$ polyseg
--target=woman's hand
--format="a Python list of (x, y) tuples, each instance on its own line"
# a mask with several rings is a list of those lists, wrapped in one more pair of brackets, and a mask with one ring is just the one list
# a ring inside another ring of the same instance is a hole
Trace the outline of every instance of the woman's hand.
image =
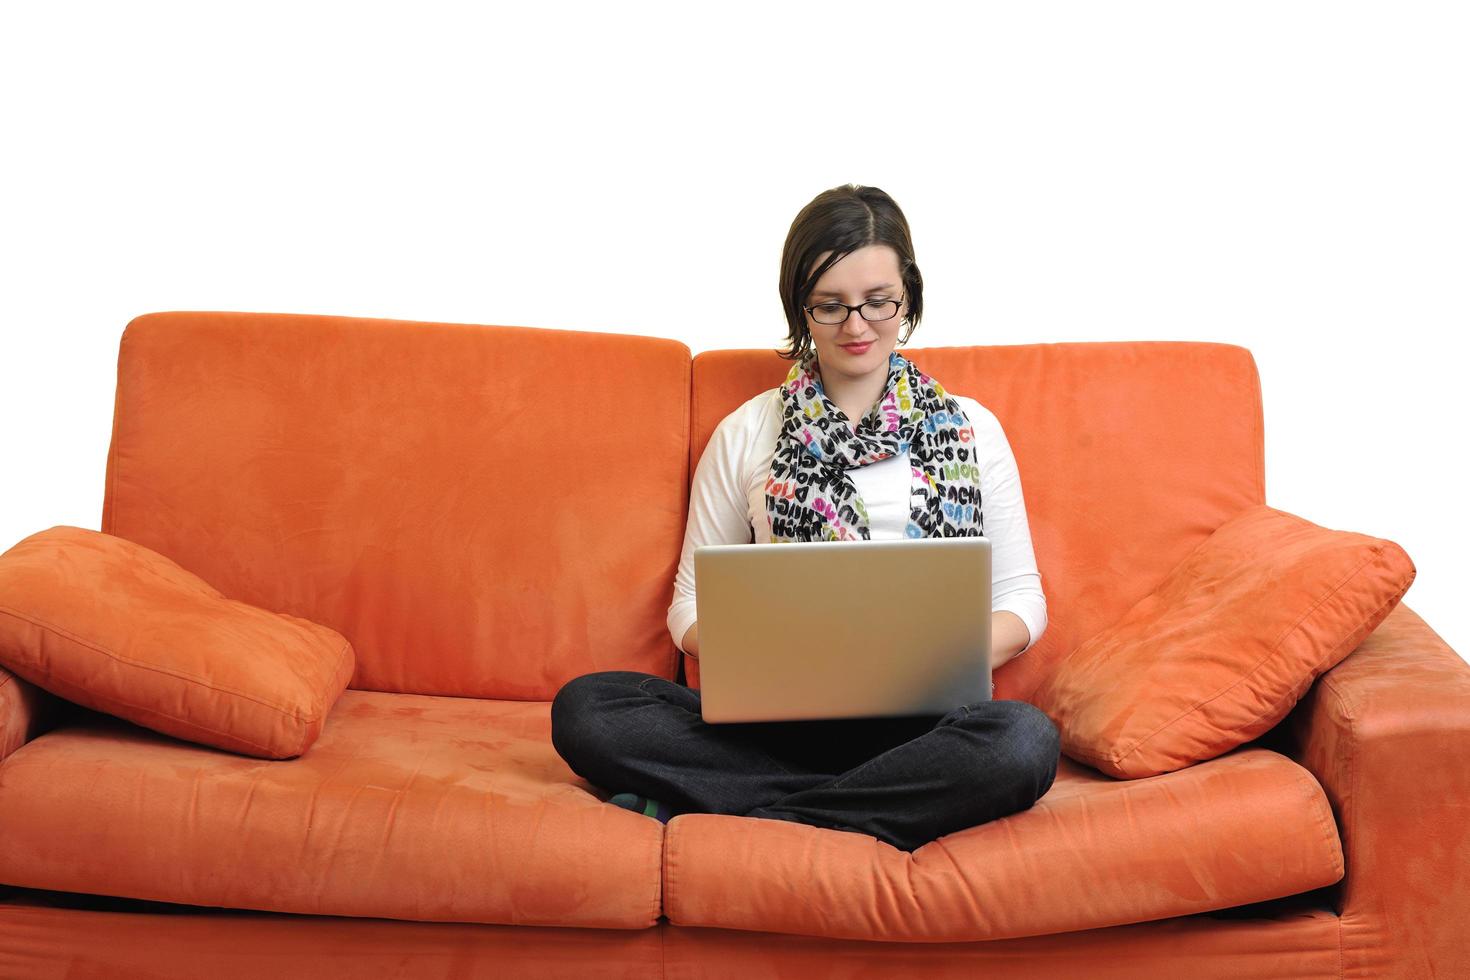
[(682, 641), (682, 648), (690, 655), (697, 659), (698, 657), (698, 625), (696, 621), (686, 632)]

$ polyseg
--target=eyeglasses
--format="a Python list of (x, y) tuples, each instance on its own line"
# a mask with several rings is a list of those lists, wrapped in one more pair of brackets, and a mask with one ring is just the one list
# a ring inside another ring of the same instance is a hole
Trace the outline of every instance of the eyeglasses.
[(855, 306), (831, 302), (803, 308), (819, 323), (833, 325), (845, 323), (853, 310), (858, 310), (863, 319), (872, 322), (886, 321), (897, 314), (902, 296), (897, 300), (872, 301)]

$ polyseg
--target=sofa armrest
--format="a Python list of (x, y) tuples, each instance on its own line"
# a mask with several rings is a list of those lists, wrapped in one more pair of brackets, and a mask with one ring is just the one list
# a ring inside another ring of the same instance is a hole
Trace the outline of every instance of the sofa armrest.
[(700, 685), (699, 680), (699, 665), (698, 658), (688, 653), (682, 653), (682, 683), (691, 688), (698, 689)]
[(1470, 666), (1412, 610), (1401, 604), (1348, 657), (1319, 678), (1283, 723), (1287, 753), (1316, 776), (1332, 804), (1343, 846), (1347, 870), (1338, 892), (1344, 976), (1388, 977), (1444, 975), (1470, 959), (1470, 807)]
[(54, 727), (62, 718), (69, 703), (0, 667), (0, 762), (26, 743)]

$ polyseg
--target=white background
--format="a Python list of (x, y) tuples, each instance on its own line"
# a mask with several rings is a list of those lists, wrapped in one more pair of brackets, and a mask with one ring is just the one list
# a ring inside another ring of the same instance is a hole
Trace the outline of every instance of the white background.
[(1149, 339), (1222, 341), (1249, 347), (1260, 369), (1266, 406), (1267, 502), (1320, 524), (1394, 539), (1414, 558), (1419, 576), (1405, 599), (1463, 655), (1470, 651), (1466, 588), (1465, 335), (1470, 326), (1470, 18), (1459, 3), (1278, 3), (698, 4), (53, 3), (0, 6), (0, 549), (56, 523), (99, 528), (120, 330), (136, 314), (173, 308), (300, 312), (613, 331), (677, 338), (694, 349), (778, 347), (786, 330), (776, 287), (782, 242), (795, 212), (819, 191), (846, 181), (880, 186), (908, 215), (925, 281), (926, 314), (912, 346)]

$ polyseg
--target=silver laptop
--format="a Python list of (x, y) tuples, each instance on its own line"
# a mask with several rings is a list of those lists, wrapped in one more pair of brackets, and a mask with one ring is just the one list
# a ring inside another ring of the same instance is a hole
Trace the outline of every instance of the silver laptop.
[(867, 541), (836, 541), (700, 546), (694, 550), (702, 719), (709, 723), (883, 717), (945, 713), (960, 705), (990, 699), (991, 542), (984, 536)]

